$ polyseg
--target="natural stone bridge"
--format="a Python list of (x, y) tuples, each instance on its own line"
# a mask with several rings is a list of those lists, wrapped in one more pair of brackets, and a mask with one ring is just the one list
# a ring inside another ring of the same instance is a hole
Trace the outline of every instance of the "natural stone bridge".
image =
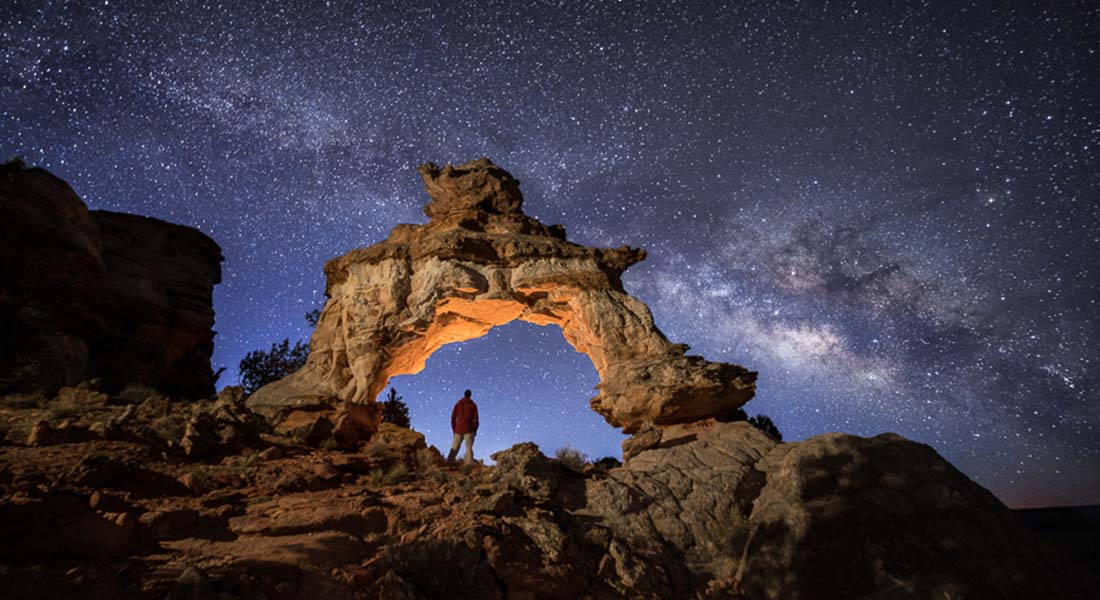
[(337, 428), (337, 438), (351, 443), (376, 429), (379, 417), (373, 401), (393, 376), (420, 372), (429, 356), (443, 345), (478, 338), (493, 328), (517, 319), (541, 325), (559, 325), (567, 342), (591, 359), (601, 379), (590, 405), (611, 424), (631, 434), (647, 421), (660, 425), (694, 421), (720, 414), (747, 402), (754, 394), (756, 373), (741, 367), (686, 355), (687, 345), (671, 343), (656, 326), (647, 306), (624, 291), (620, 274), (646, 256), (644, 250), (591, 248), (568, 242), (561, 225), (547, 226), (523, 213), (519, 181), (485, 158), (459, 166), (426, 164), (418, 168), (431, 199), (424, 211), (431, 221), (425, 225), (398, 224), (386, 240), (329, 261), (325, 266), (328, 299), (312, 338), (308, 363), (299, 371), (256, 392), (248, 402), (253, 409), (279, 420), (294, 412), (339, 404), (343, 414)]

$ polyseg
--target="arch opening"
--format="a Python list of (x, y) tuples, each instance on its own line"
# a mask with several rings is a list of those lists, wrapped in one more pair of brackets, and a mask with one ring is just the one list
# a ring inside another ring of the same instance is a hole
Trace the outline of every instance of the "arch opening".
[(475, 456), (488, 462), (489, 455), (524, 441), (535, 442), (548, 456), (568, 444), (585, 453), (593, 460), (606, 456), (620, 457), (623, 435), (589, 407), (589, 400), (600, 378), (589, 359), (566, 342), (559, 327), (515, 320), (492, 328), (483, 335), (460, 342), (449, 343), (434, 351), (420, 372), (392, 377), (376, 400), (383, 402), (392, 386), (408, 405), (413, 429), (423, 434), (428, 442), (446, 453), (452, 440), (449, 418), (453, 405), (468, 387), (479, 407), (481, 426), (475, 444)]

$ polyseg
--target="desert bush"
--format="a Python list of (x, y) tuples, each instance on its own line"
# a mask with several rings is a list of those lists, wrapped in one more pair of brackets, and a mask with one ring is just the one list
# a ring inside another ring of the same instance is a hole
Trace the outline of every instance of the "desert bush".
[(203, 491), (211, 489), (212, 483), (212, 478), (209, 470), (207, 467), (200, 465), (196, 465), (190, 469), (189, 473), (190, 473), (194, 490), (199, 491)]
[(241, 476), (250, 476), (256, 467), (262, 462), (259, 451), (252, 449), (248, 449), (244, 452), (231, 460), (230, 465), (234, 472)]
[(135, 384), (129, 384), (117, 393), (117, 398), (128, 404), (140, 404), (150, 397), (158, 393), (155, 389), (147, 385)]
[(408, 407), (403, 401), (403, 397), (397, 395), (395, 389), (391, 387), (387, 400), (382, 403), (382, 421), (394, 424), (400, 427), (411, 428), (411, 424)]
[(606, 470), (621, 467), (623, 463), (618, 458), (611, 456), (607, 456), (592, 462), (593, 465), (601, 469)]
[(36, 409), (43, 408), (47, 403), (47, 398), (40, 393), (16, 393), (0, 397), (0, 405), (10, 409)]
[(560, 448), (555, 452), (555, 457), (561, 465), (571, 470), (579, 473), (584, 471), (585, 466), (589, 463), (587, 454), (584, 453), (567, 444), (567, 445)]
[(388, 447), (376, 439), (372, 439), (365, 444), (362, 448), (362, 452), (366, 457), (374, 459), (381, 459), (386, 457), (388, 453)]
[(383, 483), (386, 485), (391, 485), (401, 482), (408, 474), (408, 469), (404, 462), (397, 462), (389, 467), (386, 472)]
[(428, 476), (434, 471), (438, 470), (439, 464), (439, 458), (436, 453), (428, 448), (418, 449), (415, 455), (415, 459), (416, 471), (423, 476)]
[(404, 479), (408, 473), (408, 467), (402, 462), (398, 462), (385, 469), (380, 467), (372, 469), (366, 476), (364, 483), (368, 487), (374, 488), (391, 485), (398, 483)]
[(729, 422), (734, 422), (743, 421), (747, 422), (768, 435), (777, 441), (782, 442), (782, 434), (771, 418), (766, 415), (760, 414), (750, 418), (742, 408), (738, 407), (728, 411), (717, 419), (720, 421)]
[(766, 415), (759, 414), (754, 417), (748, 419), (748, 422), (761, 431), (765, 433), (780, 443), (783, 439), (781, 433), (772, 420)]
[(363, 484), (369, 488), (376, 488), (381, 486), (384, 475), (384, 469), (380, 467), (373, 468), (363, 478)]
[(322, 310), (321, 308), (316, 308), (304, 314), (304, 318), (310, 326), (316, 327), (319, 322), (321, 316)]
[(81, 407), (70, 401), (63, 401), (57, 400), (48, 404), (48, 417), (50, 421), (62, 421), (79, 417), (82, 412)]
[(165, 416), (154, 419), (149, 425), (149, 429), (157, 436), (167, 441), (178, 442), (182, 439), (186, 426), (182, 419), (172, 416)]
[(387, 570), (393, 571), (403, 579), (414, 586), (419, 593), (428, 598), (468, 598), (483, 597), (484, 591), (478, 584), (479, 577), (486, 575), (482, 570), (474, 567), (480, 563), (478, 553), (461, 542), (428, 539), (390, 546), (382, 559)]
[(298, 341), (294, 346), (290, 346), (289, 339), (285, 339), (280, 343), (272, 344), (270, 351), (255, 350), (246, 354), (239, 364), (240, 381), (246, 392), (250, 394), (267, 384), (283, 378), (298, 370), (305, 364), (309, 351), (308, 345)]

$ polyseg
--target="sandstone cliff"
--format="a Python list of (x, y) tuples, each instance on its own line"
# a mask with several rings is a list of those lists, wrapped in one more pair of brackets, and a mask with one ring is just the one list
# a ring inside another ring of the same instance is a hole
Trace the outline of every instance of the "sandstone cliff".
[(620, 278), (624, 270), (644, 258), (644, 251), (627, 247), (612, 249), (586, 247), (568, 242), (561, 226), (546, 226), (523, 213), (518, 180), (485, 158), (458, 166), (421, 165), (420, 172), (431, 200), (424, 211), (431, 221), (423, 225), (397, 225), (387, 240), (329, 261), (325, 266), (328, 300), (311, 341), (311, 354), (303, 370), (259, 390), (248, 402), (253, 409), (277, 419), (342, 402), (346, 413), (337, 425), (337, 436), (351, 443), (366, 438), (378, 422), (373, 400), (392, 376), (420, 372), (427, 358), (441, 346), (482, 336), (492, 328), (517, 319), (543, 325), (558, 325), (568, 343), (591, 359), (601, 380), (591, 406), (612, 425), (631, 433), (648, 421), (661, 425), (692, 421), (728, 411), (752, 398), (756, 373), (735, 365), (711, 362), (686, 354), (687, 345), (670, 343), (656, 326), (648, 307), (624, 291)]
[(25, 169), (18, 163), (9, 163), (0, 168), (0, 363), (0, 390), (40, 389), (50, 391), (91, 378), (101, 379), (104, 387), (114, 391), (128, 384), (148, 385), (178, 396), (201, 396), (213, 393), (213, 376), (209, 361), (214, 346), (212, 289), (220, 280), (222, 255), (216, 243), (195, 229), (140, 216), (89, 210), (66, 183), (42, 169)]

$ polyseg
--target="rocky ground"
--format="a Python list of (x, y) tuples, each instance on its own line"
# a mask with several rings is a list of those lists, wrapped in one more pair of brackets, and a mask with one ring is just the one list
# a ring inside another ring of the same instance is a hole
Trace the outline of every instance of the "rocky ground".
[(627, 465), (575, 468), (548, 458), (529, 442), (496, 454), (494, 467), (450, 468), (419, 433), (385, 424), (366, 445), (348, 452), (303, 430), (277, 436), (247, 410), (239, 389), (229, 388), (212, 401), (178, 402), (136, 388), (114, 397), (97, 391), (94, 385), (63, 389), (56, 397), (21, 394), (0, 400), (0, 532), (0, 596), (7, 598), (618, 598), (622, 597), (771, 598), (867, 597), (888, 598), (1090, 597), (1091, 583), (1038, 552), (1004, 507), (924, 446), (893, 436), (862, 438), (833, 434), (793, 444), (778, 444), (745, 423), (706, 422), (642, 431), (623, 444)]

